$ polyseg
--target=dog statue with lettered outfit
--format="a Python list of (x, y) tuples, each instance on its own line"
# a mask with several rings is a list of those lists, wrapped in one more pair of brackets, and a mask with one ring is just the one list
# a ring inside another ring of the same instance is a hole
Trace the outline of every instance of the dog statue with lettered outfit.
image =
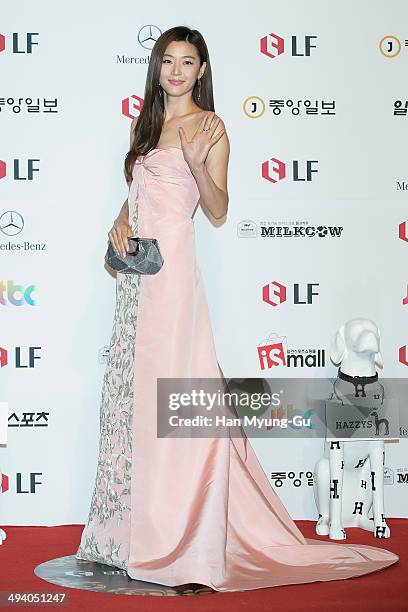
[[(383, 440), (353, 440), (349, 441), (341, 441), (325, 440), (324, 456), (316, 463), (314, 475), (314, 492), (319, 515), (315, 530), (318, 535), (328, 535), (330, 539), (339, 540), (347, 538), (344, 527), (359, 527), (373, 532), (375, 538), (390, 538), (390, 530), (385, 520), (384, 509), (384, 473), (385, 453)], [(333, 340), (330, 357), (334, 364), (340, 364), (337, 377), (333, 385), (332, 399), (339, 402), (339, 410), (345, 397), (349, 396), (368, 398), (380, 404), (384, 397), (384, 388), (378, 381), (377, 367), (382, 368), (383, 364), (380, 349), (380, 331), (373, 321), (363, 318), (356, 318), (346, 322), (337, 332)], [(372, 412), (379, 428), (382, 424), (376, 412)], [(369, 516), (371, 510), (373, 517)]]

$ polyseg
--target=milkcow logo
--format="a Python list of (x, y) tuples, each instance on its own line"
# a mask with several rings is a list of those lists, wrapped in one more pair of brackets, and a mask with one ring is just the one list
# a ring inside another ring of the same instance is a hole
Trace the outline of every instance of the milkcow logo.
[[(287, 45), (285, 38), (275, 33), (270, 33), (260, 38), (260, 52), (268, 58), (273, 59), (285, 53)], [(317, 36), (313, 35), (306, 35), (302, 37), (295, 35), (290, 36), (289, 52), (292, 57), (310, 57), (312, 49), (316, 49), (316, 44)]]
[(307, 160), (301, 163), (299, 160), (292, 160), (292, 162), (286, 163), (276, 157), (271, 157), (270, 159), (266, 160), (262, 163), (261, 172), (262, 178), (263, 178), (274, 184), (279, 182), (288, 176), (293, 182), (311, 182), (314, 174), (318, 172), (316, 166), (319, 162), (316, 160)]

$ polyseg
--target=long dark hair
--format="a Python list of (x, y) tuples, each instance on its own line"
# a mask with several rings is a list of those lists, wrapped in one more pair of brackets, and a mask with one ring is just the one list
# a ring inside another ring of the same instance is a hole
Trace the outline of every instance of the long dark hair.
[(200, 99), (198, 99), (198, 78), (193, 89), (193, 98), (195, 103), (204, 110), (214, 111), (213, 89), (211, 68), (207, 46), (201, 33), (184, 26), (177, 26), (162, 33), (154, 45), (151, 54), (146, 79), (143, 105), (137, 122), (132, 146), (125, 158), (125, 176), (128, 183), (132, 180), (132, 172), (135, 161), (138, 156), (147, 154), (150, 150), (156, 147), (161, 135), (164, 118), (164, 101), (159, 82), (163, 56), (169, 44), (173, 41), (187, 41), (196, 47), (200, 61), (200, 66), (206, 61), (206, 68), (201, 79)]

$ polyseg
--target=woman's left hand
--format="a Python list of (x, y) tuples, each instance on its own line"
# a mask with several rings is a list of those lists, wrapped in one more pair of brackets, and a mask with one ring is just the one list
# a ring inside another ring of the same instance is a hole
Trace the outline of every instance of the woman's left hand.
[(187, 140), (183, 127), (178, 128), (182, 151), (185, 159), (191, 170), (198, 170), (203, 167), (209, 151), (216, 142), (223, 136), (226, 131), (224, 127), (215, 137), (214, 134), (221, 120), (213, 111), (208, 111), (204, 116), (191, 141)]

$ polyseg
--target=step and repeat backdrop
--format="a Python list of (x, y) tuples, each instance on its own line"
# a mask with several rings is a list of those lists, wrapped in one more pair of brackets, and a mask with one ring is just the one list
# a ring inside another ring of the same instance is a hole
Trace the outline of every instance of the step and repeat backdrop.
[[(179, 24), (200, 30), (208, 45), (213, 76), (215, 111), (225, 122), (231, 145), (229, 169), (229, 208), (227, 220), (213, 225), (200, 209), (195, 216), (197, 251), (207, 293), (219, 362), (226, 377), (335, 377), (338, 368), (329, 360), (333, 334), (350, 318), (363, 317), (373, 320), (381, 329), (381, 352), (384, 364), (379, 377), (405, 378), (408, 373), (408, 172), (406, 146), (408, 133), (408, 4), (401, 1), (354, 0), (281, 3), (274, 0), (222, 5), (212, 0), (199, 7), (190, 2), (139, 4), (126, 0), (118, 4), (73, 0), (69, 3), (2, 0), (0, 26), (0, 402), (7, 414), (7, 443), (0, 446), (0, 525), (55, 525), (86, 522), (98, 456), (100, 398), (115, 305), (115, 280), (103, 266), (108, 232), (129, 192), (123, 176), (123, 161), (128, 150), (131, 119), (140, 113), (150, 52), (160, 33)], [(313, 519), (318, 516), (313, 493), (313, 469), (323, 450), (323, 440), (252, 439), (263, 468), (294, 519)], [(408, 517), (408, 440), (385, 445), (385, 508), (387, 517)], [(264, 365), (257, 348), (270, 338), (281, 340), (286, 352), (301, 358)]]

